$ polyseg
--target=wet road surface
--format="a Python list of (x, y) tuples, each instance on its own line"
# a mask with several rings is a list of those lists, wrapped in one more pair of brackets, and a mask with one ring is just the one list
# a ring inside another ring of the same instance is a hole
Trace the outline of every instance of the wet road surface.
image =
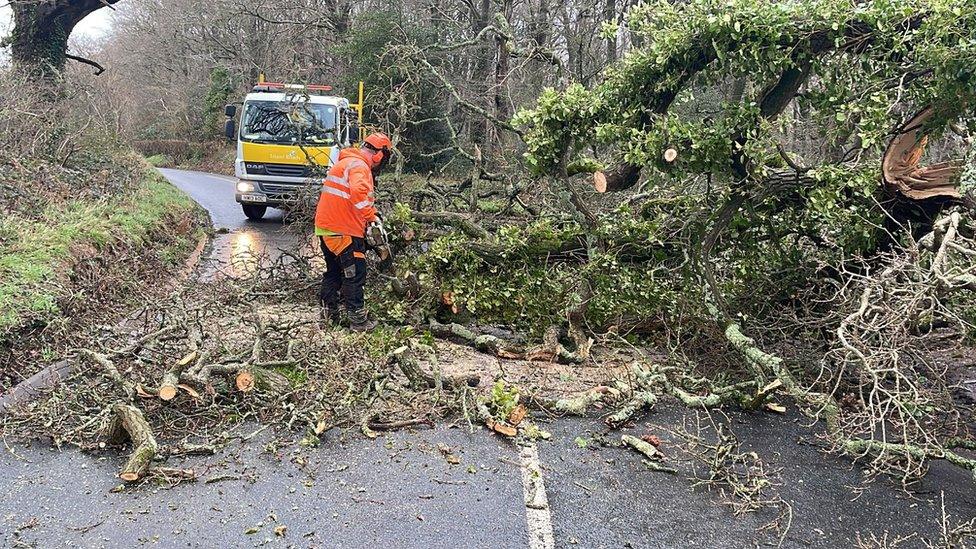
[[(976, 517), (976, 492), (972, 476), (956, 468), (937, 465), (911, 498), (884, 478), (865, 484), (861, 471), (846, 461), (822, 455), (807, 420), (791, 409), (787, 415), (734, 413), (730, 422), (745, 451), (756, 451), (766, 463), (774, 489), (790, 506), (736, 515), (716, 491), (694, 486), (685, 476), (648, 471), (637, 454), (618, 446), (620, 432), (606, 430), (599, 418), (566, 418), (542, 423), (554, 436), (530, 453), (480, 428), (449, 428), (391, 433), (372, 441), (356, 433), (329, 432), (315, 449), (266, 448), (259, 436), (245, 444), (233, 443), (212, 457), (170, 458), (165, 466), (195, 469), (201, 480), (169, 487), (151, 484), (113, 493), (121, 457), (116, 451), (94, 456), (72, 450), (56, 451), (45, 445), (0, 447), (0, 546), (73, 547), (487, 547), (729, 547), (775, 546), (787, 524), (783, 547), (851, 547), (857, 538), (913, 536), (903, 547), (918, 547), (939, 537), (943, 497), (952, 524)], [(210, 211), (216, 226), (230, 230), (212, 251), (234, 269), (233, 250), (252, 246), (256, 251), (293, 244), (277, 212), (261, 223), (247, 221), (233, 199), (233, 178), (175, 170), (161, 171)], [(695, 413), (679, 406), (663, 406), (629, 430), (634, 434), (656, 434), (664, 440), (662, 451), (674, 458), (673, 437), (667, 433)], [(449, 446), (460, 463), (448, 463), (437, 444)], [(763, 527), (776, 520), (780, 529)]]
[[(119, 454), (89, 455), (70, 450), (58, 452), (39, 444), (32, 448), (14, 447), (0, 453), (0, 546), (11, 547), (21, 542), (43, 547), (255, 547), (467, 547), (490, 548), (546, 547), (530, 543), (520, 449), (477, 427), (471, 434), (466, 427), (385, 434), (375, 441), (350, 433), (343, 437), (331, 432), (316, 449), (267, 451), (259, 437), (245, 445), (231, 444), (215, 457), (170, 459), (165, 466), (196, 469), (201, 480), (168, 488), (151, 484), (114, 494)], [(955, 468), (936, 466), (912, 498), (884, 479), (864, 485), (861, 473), (847, 462), (826, 457), (812, 444), (804, 417), (751, 414), (732, 418), (744, 451), (755, 450), (766, 460), (779, 493), (790, 505), (790, 515), (771, 509), (736, 516), (717, 492), (695, 487), (683, 476), (648, 471), (634, 452), (600, 442), (605, 429), (599, 419), (563, 419), (542, 425), (553, 433), (553, 440), (537, 445), (554, 547), (690, 547), (729, 548), (777, 545), (777, 530), (759, 530), (774, 520), (791, 521), (783, 547), (852, 547), (857, 538), (915, 536), (905, 547), (918, 547), (939, 537), (942, 493), (953, 524), (976, 515), (976, 497), (972, 477)], [(691, 411), (667, 408), (640, 422), (631, 432), (661, 434), (664, 452), (674, 455), (662, 426), (678, 424)], [(436, 445), (448, 445), (460, 461), (450, 465)], [(287, 527), (283, 537), (273, 533), (278, 526)], [(613, 432), (606, 441), (620, 440)]]
[(284, 212), (270, 207), (262, 220), (255, 221), (246, 218), (240, 206), (235, 200), (236, 178), (229, 176), (174, 169), (159, 169), (161, 173), (172, 183), (185, 192), (208, 211), (217, 233), (213, 238), (207, 261), (200, 278), (206, 282), (216, 276), (241, 276), (250, 273), (258, 263), (272, 261), (280, 255), (279, 249), (293, 250), (299, 246), (299, 238), (284, 222)]

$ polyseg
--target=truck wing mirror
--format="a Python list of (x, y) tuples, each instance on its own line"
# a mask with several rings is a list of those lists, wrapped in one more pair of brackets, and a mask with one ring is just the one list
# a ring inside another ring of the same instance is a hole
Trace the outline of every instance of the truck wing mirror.
[(236, 136), (236, 125), (234, 120), (235, 119), (231, 118), (225, 121), (224, 132), (226, 138), (231, 141), (235, 140)]
[(225, 116), (230, 117), (234, 117), (236, 114), (236, 105), (231, 104), (227, 104), (226, 106), (225, 104), (225, 111), (224, 109)]

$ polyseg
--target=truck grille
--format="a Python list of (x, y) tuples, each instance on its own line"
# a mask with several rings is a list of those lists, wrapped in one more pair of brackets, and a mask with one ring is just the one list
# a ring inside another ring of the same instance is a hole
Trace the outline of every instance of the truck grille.
[(300, 185), (262, 182), (260, 183), (261, 189), (268, 193), (278, 193), (289, 194), (295, 192)]
[(277, 176), (300, 177), (306, 177), (309, 173), (308, 167), (303, 165), (277, 164), (271, 164), (269, 163), (264, 165), (267, 175)]

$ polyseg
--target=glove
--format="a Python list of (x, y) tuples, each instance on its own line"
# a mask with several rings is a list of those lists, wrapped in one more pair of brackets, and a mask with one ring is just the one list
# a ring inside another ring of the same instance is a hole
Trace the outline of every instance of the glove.
[(365, 240), (370, 247), (379, 248), (386, 246), (388, 241), (387, 234), (381, 220), (378, 218), (367, 226), (365, 233)]

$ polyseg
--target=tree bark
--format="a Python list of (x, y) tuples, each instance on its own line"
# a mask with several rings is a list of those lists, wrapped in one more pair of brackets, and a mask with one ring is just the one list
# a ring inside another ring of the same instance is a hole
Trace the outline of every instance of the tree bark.
[(33, 0), (12, 0), (11, 5), (14, 16), (14, 27), (10, 39), (13, 64), (26, 69), (39, 70), (45, 74), (60, 73), (64, 68), (69, 37), (75, 26), (88, 15), (100, 8), (117, 3), (119, 0), (60, 0), (40, 2)]
[[(474, 50), (474, 64), (471, 77), (479, 106), (487, 110), (491, 108), (488, 102), (488, 83), (493, 77), (491, 67), (491, 61), (493, 54), (489, 45), (480, 43)], [(476, 8), (474, 1), (470, 5), (471, 31), (474, 36), (478, 36), (490, 23), (491, 0), (479, 0)], [(481, 147), (484, 152), (490, 154), (491, 148), (487, 142), (489, 121), (480, 119), (476, 119), (470, 122), (470, 138), (472, 143)]]
[(128, 439), (132, 442), (132, 452), (129, 458), (120, 471), (119, 476), (124, 482), (134, 482), (145, 476), (158, 451), (158, 445), (150, 427), (141, 410), (131, 405), (121, 403), (117, 403), (111, 407), (114, 416), (107, 427), (104, 434), (107, 442), (112, 445)]
[[(606, 40), (606, 62), (608, 66), (616, 62), (617, 58), (617, 36), (616, 33), (611, 39)], [(604, 6), (603, 20), (606, 22), (616, 22), (616, 0), (606, 0)]]
[[(506, 120), (511, 119), (511, 111), (509, 107), (507, 88), (507, 80), (510, 70), (510, 60), (512, 48), (507, 36), (496, 35), (497, 48), (495, 74), (494, 105), (496, 118)], [(508, 31), (513, 11), (513, 0), (503, 0), (501, 16), (504, 20), (505, 25), (502, 29)]]

